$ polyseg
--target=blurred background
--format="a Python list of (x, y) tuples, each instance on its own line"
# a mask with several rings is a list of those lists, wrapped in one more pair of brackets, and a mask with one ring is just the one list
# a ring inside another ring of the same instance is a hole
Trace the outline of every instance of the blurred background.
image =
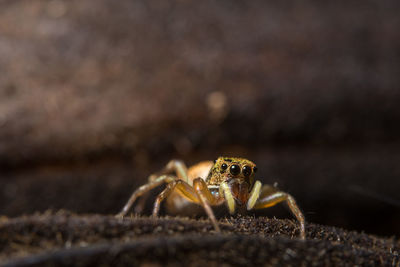
[[(49, 0), (2, 0), (0, 8), (0, 215), (17, 216), (46, 210), (63, 208), (80, 213), (116, 214), (134, 189), (146, 181), (148, 175), (160, 169), (172, 158), (180, 158), (190, 165), (202, 160), (212, 160), (220, 155), (245, 157), (254, 161), (259, 167), (258, 178), (267, 183), (278, 182), (280, 188), (294, 195), (309, 221), (387, 236), (400, 235), (400, 106), (400, 1), (351, 0), (344, 3), (330, 1), (221, 1)], [(258, 213), (281, 218), (292, 216), (282, 205)]]

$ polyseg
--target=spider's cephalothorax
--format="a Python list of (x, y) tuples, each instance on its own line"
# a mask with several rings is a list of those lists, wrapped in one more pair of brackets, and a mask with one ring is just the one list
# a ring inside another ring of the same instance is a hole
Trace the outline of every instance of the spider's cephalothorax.
[(234, 158), (220, 157), (214, 161), (214, 164), (209, 173), (207, 177), (206, 182), (210, 185), (218, 185), (223, 182), (227, 182), (235, 180), (240, 183), (245, 182), (250, 185), (254, 182), (254, 175), (257, 170), (256, 165), (252, 162), (246, 159), (240, 158)]
[[(117, 217), (121, 217), (125, 216), (137, 198), (145, 194), (152, 189), (164, 183), (167, 184), (166, 188), (159, 194), (154, 204), (153, 215), (157, 216), (161, 203), (164, 199), (168, 198), (167, 204), (174, 210), (178, 212), (184, 208), (187, 204), (194, 203), (202, 206), (212, 222), (216, 231), (220, 231), (218, 224), (211, 207), (225, 203), (231, 215), (237, 210), (237, 206), (250, 210), (267, 208), (275, 205), (283, 201), (287, 203), (290, 209), (300, 223), (300, 237), (305, 240), (305, 220), (303, 215), (292, 196), (280, 190), (274, 186), (266, 185), (262, 185), (260, 181), (255, 180), (256, 166), (253, 162), (243, 158), (229, 157), (220, 157), (213, 162), (209, 161), (201, 162), (187, 169), (184, 163), (178, 160), (171, 160), (160, 173), (151, 175), (148, 182), (134, 191), (130, 198)], [(137, 209), (139, 211), (145, 202), (142, 202)]]

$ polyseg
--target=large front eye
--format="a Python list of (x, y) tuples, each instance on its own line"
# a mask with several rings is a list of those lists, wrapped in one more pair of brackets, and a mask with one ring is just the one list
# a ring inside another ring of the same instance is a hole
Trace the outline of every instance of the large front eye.
[(233, 175), (238, 175), (240, 173), (240, 169), (239, 165), (234, 164), (234, 166), (233, 164), (230, 168), (230, 173)]
[(250, 166), (244, 166), (242, 170), (243, 175), (247, 177), (251, 175), (252, 170)]

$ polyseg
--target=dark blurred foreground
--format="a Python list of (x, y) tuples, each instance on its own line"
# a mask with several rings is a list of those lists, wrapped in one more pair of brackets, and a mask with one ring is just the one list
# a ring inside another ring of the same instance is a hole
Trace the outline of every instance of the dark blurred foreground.
[(163, 266), (266, 266), (327, 266), (355, 266), (396, 266), (400, 263), (399, 252), (400, 245), (398, 241), (326, 226), (311, 224), (307, 226), (307, 240), (300, 240), (296, 238), (299, 229), (293, 221), (264, 218), (242, 217), (226, 219), (220, 222), (222, 233), (215, 233), (209, 221), (178, 218), (162, 218), (134, 217), (121, 220), (109, 216), (91, 215), (77, 215), (62, 211), (55, 214), (49, 213), (0, 221), (0, 238), (4, 242), (0, 247), (0, 261), (6, 266), (125, 266), (140, 265)]
[[(158, 170), (172, 158), (180, 158), (190, 164), (224, 155), (248, 157), (259, 165), (259, 179), (267, 183), (277, 182), (281, 188), (295, 196), (308, 221), (389, 236), (400, 234), (400, 198), (398, 192), (400, 188), (400, 106), (400, 33), (400, 1), (350, 1), (344, 6), (334, 1), (321, 3), (309, 1), (293, 4), (258, 1), (246, 2), (216, 1), (170, 1), (39, 0), (35, 1), (0, 1), (0, 173), (0, 215), (14, 216), (52, 209), (66, 208), (75, 212), (113, 214), (118, 212), (134, 188), (145, 181), (149, 174)], [(263, 213), (269, 216), (286, 217), (291, 215), (284, 209), (277, 207)]]

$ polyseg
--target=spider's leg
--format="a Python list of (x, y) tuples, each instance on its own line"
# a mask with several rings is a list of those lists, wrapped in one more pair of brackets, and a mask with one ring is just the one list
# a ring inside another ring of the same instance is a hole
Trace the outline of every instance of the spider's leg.
[(159, 194), (154, 203), (153, 214), (153, 216), (157, 216), (159, 211), (161, 202), (165, 199), (175, 190), (183, 197), (188, 201), (200, 204), (200, 202), (195, 191), (192, 186), (191, 186), (187, 183), (181, 180), (175, 180), (167, 185), (167, 187)]
[(301, 239), (305, 239), (305, 219), (303, 214), (299, 208), (294, 198), (290, 194), (280, 191), (276, 188), (268, 185), (264, 185), (259, 196), (258, 200), (253, 207), (256, 209), (261, 209), (270, 207), (275, 205), (281, 202), (286, 201), (287, 204), (292, 212), (300, 223), (300, 235)]
[(157, 216), (160, 207), (160, 203), (166, 198), (175, 190), (183, 197), (189, 201), (199, 204), (204, 208), (207, 214), (211, 220), (214, 227), (217, 232), (221, 232), (217, 222), (210, 205), (216, 204), (218, 201), (211, 193), (208, 189), (206, 184), (202, 178), (198, 178), (194, 180), (194, 185), (193, 187), (187, 183), (181, 180), (176, 180), (168, 184), (167, 188), (160, 193), (157, 198), (154, 204), (153, 216)]
[(149, 191), (147, 192), (145, 192), (140, 198), (137, 202), (134, 208), (134, 213), (138, 214), (142, 213), (143, 209), (144, 211), (145, 205), (150, 194), (149, 195)]
[(205, 210), (211, 221), (214, 226), (215, 230), (220, 233), (220, 229), (212, 209), (211, 208), (210, 204), (212, 205), (216, 203), (217, 199), (212, 195), (208, 188), (206, 183), (203, 179), (199, 178), (196, 178), (193, 182), (193, 187), (197, 194), (201, 204)]
[[(163, 169), (160, 173), (161, 174), (168, 174), (172, 173), (178, 177), (181, 180), (188, 182), (188, 171), (186, 166), (183, 161), (179, 160), (171, 160)], [(149, 181), (153, 181), (151, 180), (156, 176), (152, 175), (149, 177)]]
[[(183, 161), (179, 160), (171, 160), (160, 172), (153, 174), (148, 177), (148, 182), (150, 183), (154, 181), (159, 177), (162, 175), (171, 174), (171, 173), (175, 175), (180, 179), (185, 180), (183, 181), (188, 181), (188, 171), (186, 166)], [(149, 195), (148, 191), (141, 196), (141, 198), (134, 208), (136, 214), (137, 213), (141, 213), (144, 209), (145, 204)]]
[(165, 182), (169, 183), (173, 181), (177, 178), (175, 176), (167, 175), (162, 175), (150, 182), (141, 186), (133, 192), (133, 193), (123, 208), (120, 213), (119, 213), (115, 216), (121, 218), (126, 215), (129, 210), (137, 198), (141, 196), (149, 191)]

